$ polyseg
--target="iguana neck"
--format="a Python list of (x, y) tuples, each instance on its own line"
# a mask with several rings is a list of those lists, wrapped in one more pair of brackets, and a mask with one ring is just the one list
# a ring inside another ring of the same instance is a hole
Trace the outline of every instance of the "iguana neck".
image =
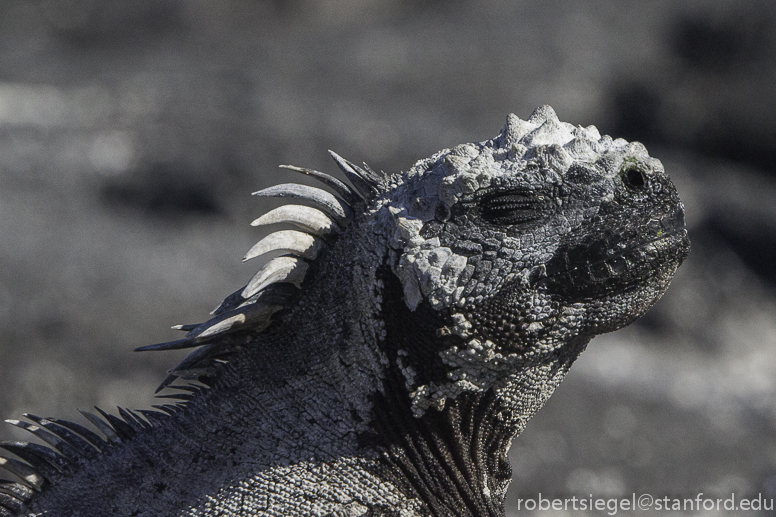
[[(385, 387), (375, 404), (373, 430), (384, 453), (385, 478), (410, 480), (414, 492), (424, 501), (432, 515), (446, 516), (461, 515), (504, 515), (504, 499), (511, 477), (511, 468), (507, 456), (512, 440), (523, 431), (527, 422), (546, 401), (564, 377), (573, 362), (589, 341), (590, 337), (568, 336), (568, 341), (548, 356), (526, 359), (521, 368), (480, 391), (468, 391), (445, 401), (443, 409), (428, 408), (420, 417), (413, 409), (407, 373), (400, 368), (386, 369)], [(384, 314), (387, 333), (383, 344), (390, 364), (415, 365), (411, 376), (417, 383), (442, 382), (450, 375), (441, 360), (442, 352), (463, 344), (463, 339), (439, 331), (447, 321), (423, 302), (415, 311), (409, 311), (400, 296), (398, 283), (385, 274), (385, 299)]]

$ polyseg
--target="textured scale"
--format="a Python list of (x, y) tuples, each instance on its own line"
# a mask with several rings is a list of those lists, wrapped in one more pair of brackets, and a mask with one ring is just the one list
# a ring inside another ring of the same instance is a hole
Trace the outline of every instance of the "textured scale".
[(91, 426), (25, 414), (29, 422), (8, 420), (52, 445), (1, 442), (0, 466), (14, 480), (0, 483), (0, 515), (70, 516), (505, 516), (503, 503), (512, 472), (506, 458), (510, 444), (549, 397), (593, 336), (621, 328), (645, 313), (662, 294), (689, 250), (682, 205), (661, 164), (640, 144), (600, 135), (594, 126), (577, 127), (559, 121), (550, 107), (539, 107), (526, 121), (509, 114), (505, 128), (493, 139), (442, 150), (403, 173), (384, 176), (330, 153), (352, 187), (326, 173), (290, 166), (285, 168), (317, 179), (333, 191), (287, 183), (255, 193), (294, 200), (259, 217), (253, 224), (276, 229), (250, 249), (245, 260), (277, 251), (248, 284), (225, 299), (205, 323), (174, 326), (186, 334), (179, 340), (146, 346), (140, 350), (193, 349), (161, 384), (163, 402), (152, 410), (82, 413)]

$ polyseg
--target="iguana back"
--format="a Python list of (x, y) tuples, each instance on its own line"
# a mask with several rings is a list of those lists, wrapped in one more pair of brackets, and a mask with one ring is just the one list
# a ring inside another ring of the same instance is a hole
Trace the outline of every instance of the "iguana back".
[(622, 328), (643, 314), (662, 294), (689, 250), (683, 207), (662, 166), (642, 145), (600, 135), (595, 127), (576, 127), (559, 121), (551, 108), (542, 106), (526, 121), (510, 115), (502, 132), (491, 140), (449, 148), (417, 163), (407, 173), (379, 174), (331, 154), (351, 186), (318, 171), (288, 167), (321, 180), (332, 192), (295, 184), (273, 186), (255, 194), (295, 199), (255, 220), (254, 225), (286, 225), (252, 247), (245, 259), (271, 254), (272, 258), (246, 286), (227, 298), (204, 324), (179, 326), (186, 337), (142, 350), (193, 349), (160, 386), (171, 403), (136, 412), (120, 409), (120, 416), (84, 414), (95, 430), (71, 422), (25, 415), (31, 423), (11, 420), (53, 446), (4, 442), (1, 446), (18, 458), (0, 458), (0, 465), (20, 479), (0, 485), (0, 515), (94, 516), (223, 515), (504, 515), (503, 500), (512, 474), (506, 457), (510, 443), (547, 399), (594, 335)]

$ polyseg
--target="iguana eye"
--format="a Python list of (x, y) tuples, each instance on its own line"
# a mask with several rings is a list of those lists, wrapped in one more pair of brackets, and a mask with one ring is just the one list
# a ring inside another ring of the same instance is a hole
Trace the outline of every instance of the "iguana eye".
[(490, 223), (504, 225), (510, 225), (523, 223), (539, 219), (540, 215), (539, 205), (541, 200), (534, 193), (526, 192), (509, 192), (493, 194), (483, 199), (480, 204), (482, 218)]
[(635, 189), (639, 190), (643, 188), (646, 184), (646, 178), (642, 170), (636, 167), (630, 167), (623, 172), (622, 176), (624, 184), (629, 187)]

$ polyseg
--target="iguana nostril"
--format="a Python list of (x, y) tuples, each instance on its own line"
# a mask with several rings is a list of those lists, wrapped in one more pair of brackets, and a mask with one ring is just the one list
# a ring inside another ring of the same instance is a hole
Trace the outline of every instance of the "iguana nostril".
[(625, 172), (624, 176), (625, 184), (630, 187), (634, 189), (640, 189), (645, 186), (647, 181), (645, 175), (643, 171), (636, 167), (631, 167)]

